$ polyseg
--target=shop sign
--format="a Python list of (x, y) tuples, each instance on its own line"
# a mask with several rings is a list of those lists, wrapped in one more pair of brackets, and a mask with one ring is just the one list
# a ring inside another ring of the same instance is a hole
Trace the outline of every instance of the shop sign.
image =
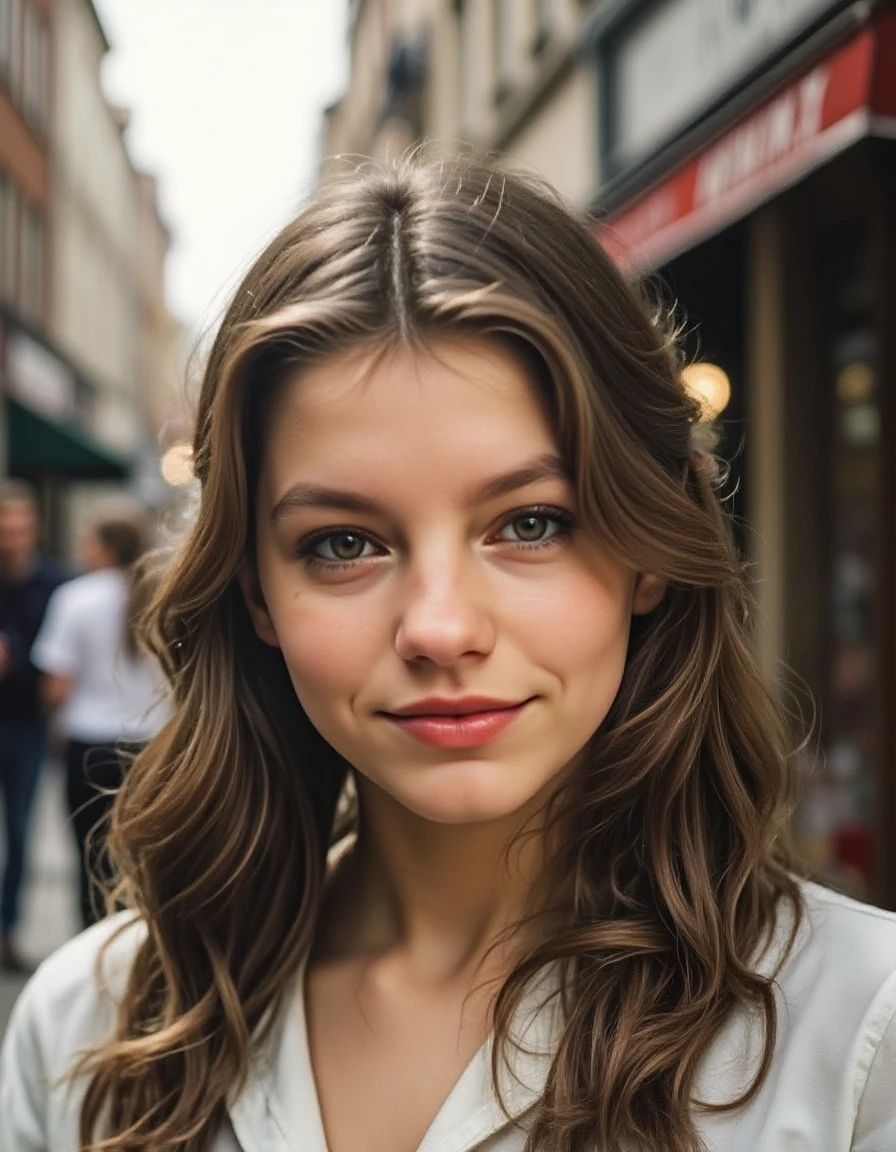
[(72, 420), (77, 416), (75, 378), (73, 372), (57, 356), (24, 332), (11, 330), (7, 336), (6, 359), (6, 390), (9, 395), (36, 412), (54, 421)]
[(858, 139), (872, 131), (896, 133), (896, 61), (896, 14), (882, 14), (875, 26), (867, 27), (823, 61), (790, 83), (656, 186), (606, 221), (600, 229), (600, 239), (621, 264), (632, 267), (655, 267), (746, 213)]
[(694, 122), (761, 68), (764, 62), (781, 53), (830, 11), (843, 5), (843, 0), (663, 0), (659, 3), (640, 5), (640, 12), (620, 23), (599, 49), (608, 77), (605, 92), (608, 114), (607, 162), (614, 174), (646, 157)]
[(801, 81), (787, 89), (759, 112), (729, 133), (716, 145), (708, 149), (698, 162), (693, 197), (695, 207), (717, 202), (740, 183), (748, 180), (780, 159), (787, 157), (818, 136), (824, 127), (824, 101), (831, 79), (831, 66), (823, 63)]

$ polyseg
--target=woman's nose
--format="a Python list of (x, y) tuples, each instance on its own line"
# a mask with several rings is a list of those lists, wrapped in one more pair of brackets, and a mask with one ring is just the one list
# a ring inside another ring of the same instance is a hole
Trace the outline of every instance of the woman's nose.
[(465, 657), (487, 655), (493, 648), (496, 635), (495, 624), (482, 580), (477, 580), (472, 563), (444, 562), (431, 564), (424, 570), (409, 573), (395, 637), (395, 649), (405, 661), (427, 661), (447, 668)]

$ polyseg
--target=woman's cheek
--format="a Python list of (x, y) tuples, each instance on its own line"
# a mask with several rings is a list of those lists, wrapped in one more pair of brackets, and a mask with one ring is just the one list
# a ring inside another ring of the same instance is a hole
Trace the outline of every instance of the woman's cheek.
[(315, 610), (292, 612), (283, 629), (279, 629), (283, 654), (294, 682), (312, 692), (324, 686), (350, 688), (353, 681), (360, 680), (371, 656), (373, 630), (369, 614), (341, 611), (326, 612)]

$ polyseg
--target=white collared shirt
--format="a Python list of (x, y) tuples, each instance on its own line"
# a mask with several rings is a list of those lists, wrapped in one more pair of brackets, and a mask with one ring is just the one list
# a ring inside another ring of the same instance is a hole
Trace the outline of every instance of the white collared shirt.
[[(736, 1112), (698, 1115), (698, 1129), (709, 1152), (896, 1152), (896, 915), (856, 903), (813, 884), (803, 885), (807, 913), (793, 950), (778, 976), (778, 1035), (771, 1069), (755, 1099)], [(77, 1123), (83, 1087), (71, 1091), (58, 1082), (71, 1066), (76, 1052), (108, 1032), (114, 1021), (114, 1002), (98, 993), (92, 972), (99, 947), (124, 920), (119, 916), (89, 929), (52, 956), (30, 981), (15, 1007), (0, 1059), (0, 1152), (78, 1152)], [(302, 972), (243, 1088), (230, 1102), (225, 1122), (212, 1143), (212, 1152), (328, 1152), (310, 1060), (302, 989)], [(525, 1047), (504, 1083), (511, 1120), (501, 1111), (491, 1090), (489, 1044), (477, 1053), (446, 1099), (417, 1152), (523, 1152), (527, 1118), (540, 1095), (560, 1026), (556, 997), (547, 1009), (538, 1010), (545, 997), (545, 981), (525, 999), (515, 1028)], [(737, 1013), (715, 1039), (702, 1064), (696, 1094), (707, 1101), (731, 1099), (743, 1088), (761, 1046), (761, 1033), (744, 1013)], [(113, 996), (118, 993), (143, 929), (139, 924), (126, 928), (107, 954), (106, 970)], [(772, 967), (788, 931), (784, 918), (759, 969)]]
[(124, 625), (130, 593), (127, 574), (117, 568), (106, 568), (85, 574), (62, 585), (53, 594), (31, 652), (32, 663), (42, 672), (71, 679), (71, 691), (58, 712), (57, 723), (64, 737), (89, 744), (111, 744), (121, 740), (143, 742), (156, 734), (170, 716), (165, 678), (156, 659), (142, 652), (132, 657), (124, 647)]

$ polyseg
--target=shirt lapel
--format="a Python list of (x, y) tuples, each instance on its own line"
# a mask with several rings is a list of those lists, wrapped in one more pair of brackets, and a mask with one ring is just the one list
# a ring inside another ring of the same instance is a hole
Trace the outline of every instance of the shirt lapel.
[[(491, 1088), (491, 1038), (475, 1055), (440, 1108), (417, 1152), (467, 1152), (512, 1123), (519, 1122), (542, 1095), (562, 1024), (557, 970), (549, 969), (530, 985), (515, 1015), (508, 1063), (500, 1067), (499, 1080), (506, 1112), (502, 1109)], [(310, 1057), (303, 993), (303, 963), (261, 1055), (241, 1092), (235, 1095), (228, 1108), (230, 1119), (243, 1152), (328, 1152)]]
[(304, 960), (287, 994), (270, 1035), (243, 1090), (233, 1099), (229, 1107), (230, 1118), (243, 1152), (328, 1152), (310, 1058), (303, 996)]
[(491, 1066), (493, 1037), (476, 1054), (445, 1101), (423, 1139), (417, 1152), (468, 1152), (512, 1124), (525, 1125), (525, 1115), (542, 1096), (562, 1026), (559, 976), (556, 968), (550, 968), (530, 984), (515, 1014), (507, 1060), (499, 1066), (499, 1082), (504, 1109), (493, 1092)]
[(228, 1116), (241, 1152), (293, 1152), (296, 1146), (288, 1144), (286, 1135), (270, 1109), (264, 1078), (252, 1076), (239, 1093), (234, 1096), (228, 1107)]

